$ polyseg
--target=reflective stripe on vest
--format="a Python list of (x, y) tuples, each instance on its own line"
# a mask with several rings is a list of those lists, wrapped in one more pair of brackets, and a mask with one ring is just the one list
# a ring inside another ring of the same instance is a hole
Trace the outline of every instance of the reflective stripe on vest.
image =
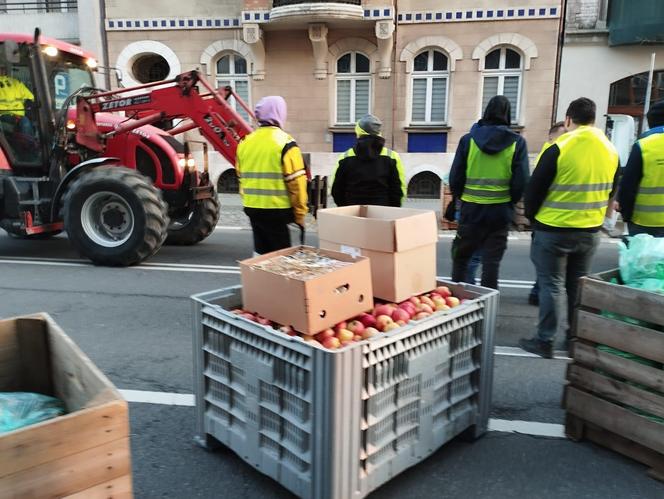
[(602, 225), (618, 162), (618, 155), (614, 147), (600, 130), (594, 127), (582, 126), (558, 138), (556, 143), (561, 151), (558, 158), (556, 176), (542, 205), (536, 216), (536, 220), (546, 225), (564, 228), (594, 228)]
[(282, 162), (282, 151), (287, 144), (294, 141), (291, 136), (277, 127), (268, 127), (259, 128), (244, 138), (238, 147), (237, 151), (238, 163), (240, 167), (239, 177), (243, 203), (244, 207), (269, 209), (280, 208), (291, 208), (291, 202), (284, 178)]
[(471, 137), (467, 161), (466, 182), (461, 200), (481, 204), (491, 204), (506, 203), (511, 201), (509, 186), (512, 173), (512, 163), (516, 148), (516, 142), (505, 149), (495, 154), (487, 154), (478, 147), (475, 141)]
[(632, 221), (639, 225), (649, 227), (664, 227), (664, 133), (654, 133), (638, 141), (642, 156), (643, 174), (636, 197)]

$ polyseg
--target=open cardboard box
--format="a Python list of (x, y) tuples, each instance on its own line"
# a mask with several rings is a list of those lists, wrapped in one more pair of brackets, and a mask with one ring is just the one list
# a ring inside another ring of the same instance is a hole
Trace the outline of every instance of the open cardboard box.
[(337, 251), (355, 256), (366, 256), (371, 260), (372, 284), (375, 297), (392, 302), (400, 302), (412, 296), (430, 291), (436, 287), (436, 245), (438, 236), (436, 217), (434, 211), (367, 205), (350, 206), (320, 210), (318, 214), (318, 231), (321, 248)]
[(34, 392), (57, 397), (65, 403), (67, 414), (12, 431), (0, 434), (0, 497), (132, 497), (132, 491), (128, 413), (127, 403), (113, 385), (47, 314), (0, 320), (0, 392)]
[[(241, 270), (243, 309), (257, 313), (270, 320), (279, 324), (293, 327), (296, 331), (308, 334), (315, 334), (342, 321), (373, 309), (373, 295), (371, 283), (371, 272), (369, 259), (361, 256), (354, 257), (347, 254), (302, 246), (273, 252), (239, 262)], [(282, 255), (292, 254), (302, 248), (307, 248), (334, 259), (351, 263), (349, 265), (309, 280), (292, 279), (254, 266), (258, 263)]]

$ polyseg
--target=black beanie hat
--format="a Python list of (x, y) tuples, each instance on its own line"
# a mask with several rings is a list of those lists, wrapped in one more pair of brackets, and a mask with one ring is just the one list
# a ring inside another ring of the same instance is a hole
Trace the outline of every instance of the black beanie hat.
[(664, 100), (660, 100), (651, 106), (647, 114), (648, 123), (650, 128), (660, 127), (664, 125)]

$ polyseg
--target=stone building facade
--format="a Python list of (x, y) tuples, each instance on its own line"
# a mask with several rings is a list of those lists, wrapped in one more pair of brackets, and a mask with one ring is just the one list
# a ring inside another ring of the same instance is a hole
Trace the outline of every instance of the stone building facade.
[[(210, 81), (219, 85), (231, 84), (252, 105), (265, 95), (281, 94), (290, 106), (286, 128), (310, 156), (314, 174), (329, 174), (339, 153), (353, 143), (353, 122), (368, 111), (382, 118), (387, 145), (402, 154), (412, 195), (437, 197), (441, 179), (448, 172), (458, 140), (480, 116), (484, 104), (496, 93), (506, 94), (513, 103), (513, 127), (525, 136), (533, 153), (539, 151), (551, 123), (562, 3), (555, 0), (345, 0), (335, 2), (286, 0), (141, 0), (106, 0), (105, 24), (110, 62), (122, 71), (124, 86), (172, 76), (199, 67)], [(216, 154), (210, 160), (223, 173), (222, 182), (230, 176), (231, 167)]]

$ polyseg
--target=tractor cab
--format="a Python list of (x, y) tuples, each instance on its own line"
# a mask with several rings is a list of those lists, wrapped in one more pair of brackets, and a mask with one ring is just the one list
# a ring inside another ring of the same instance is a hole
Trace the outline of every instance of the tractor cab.
[[(40, 45), (36, 48), (34, 39), (27, 35), (0, 33), (0, 155), (4, 155), (5, 161), (15, 174), (38, 175), (47, 173), (49, 167), (47, 159), (51, 150), (57, 124), (70, 105), (68, 98), (74, 91), (82, 87), (94, 87), (93, 71), (97, 65), (94, 57), (77, 46), (46, 37), (40, 37)], [(36, 57), (35, 50), (41, 51), (40, 57)]]

